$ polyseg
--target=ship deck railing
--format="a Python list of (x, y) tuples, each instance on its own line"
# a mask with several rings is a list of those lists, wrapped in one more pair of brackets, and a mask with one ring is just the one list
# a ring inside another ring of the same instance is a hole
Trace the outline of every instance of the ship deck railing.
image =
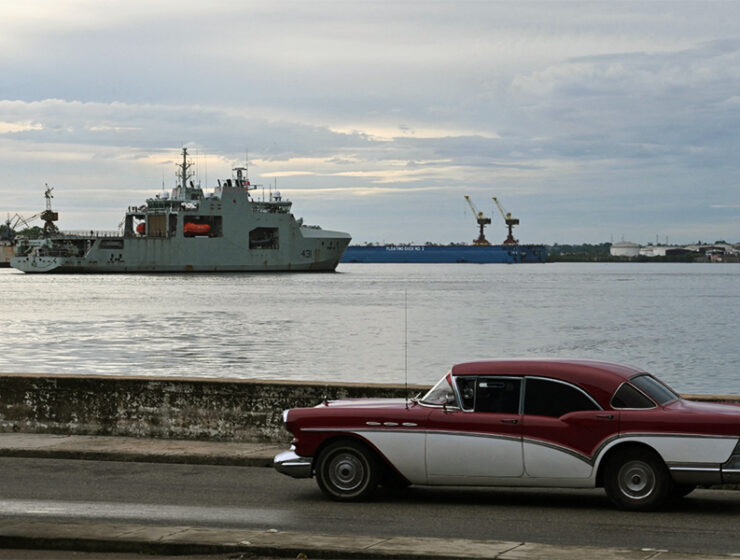
[(71, 231), (64, 231), (60, 232), (63, 236), (68, 237), (121, 237), (123, 236), (122, 232), (118, 231), (110, 230), (75, 230)]

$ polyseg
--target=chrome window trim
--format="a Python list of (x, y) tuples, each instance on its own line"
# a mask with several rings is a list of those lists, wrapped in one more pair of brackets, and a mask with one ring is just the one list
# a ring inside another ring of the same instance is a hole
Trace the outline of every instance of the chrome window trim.
[[(648, 395), (638, 387), (627, 381), (623, 381), (614, 392), (611, 397), (609, 403), (612, 409), (617, 410), (632, 410), (636, 411), (641, 410), (650, 410), (658, 408), (658, 406), (654, 399)], [(614, 406), (613, 399), (616, 394), (625, 384), (636, 390), (651, 402), (654, 404), (650, 407), (638, 408), (622, 408)]]
[[(458, 404), (452, 405), (442, 405), (426, 403), (419, 401), (418, 400), (418, 404), (423, 407), (431, 408), (436, 409), (451, 410), (453, 411), (458, 410), (462, 410)], [(457, 398), (457, 395), (454, 396)]]
[[(603, 411), (604, 409), (593, 397), (580, 387), (570, 382), (558, 379), (532, 375), (530, 376), (524, 376), (525, 382), (521, 398), (521, 414), (524, 414), (524, 402), (526, 394), (526, 379), (533, 379), (553, 382), (562, 384), (575, 389), (587, 397), (587, 399), (595, 405), (599, 411)], [(574, 413), (579, 411), (570, 411)]]

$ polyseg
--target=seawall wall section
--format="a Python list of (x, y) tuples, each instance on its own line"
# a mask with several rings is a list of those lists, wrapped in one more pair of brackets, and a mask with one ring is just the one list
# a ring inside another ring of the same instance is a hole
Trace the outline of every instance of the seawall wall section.
[[(88, 376), (33, 374), (0, 374), (0, 432), (45, 433), (75, 435), (99, 435), (228, 441), (277, 442), (290, 441), (290, 435), (282, 428), (282, 411), (289, 408), (314, 406), (326, 399), (381, 397), (405, 397), (407, 392), (403, 385), (332, 383), (289, 381), (224, 380), (196, 378), (157, 378), (92, 375)], [(408, 393), (412, 395), (427, 390), (428, 386), (408, 386)]]
[[(46, 433), (72, 435), (99, 435), (243, 442), (288, 442), (291, 436), (282, 428), (282, 410), (290, 408), (314, 406), (327, 399), (394, 397), (401, 398), (426, 391), (429, 386), (413, 385), (334, 383), (291, 381), (228, 380), (194, 378), (158, 378), (88, 375), (0, 374), (0, 432)], [(740, 403), (740, 397), (716, 395), (684, 395), (693, 400)]]

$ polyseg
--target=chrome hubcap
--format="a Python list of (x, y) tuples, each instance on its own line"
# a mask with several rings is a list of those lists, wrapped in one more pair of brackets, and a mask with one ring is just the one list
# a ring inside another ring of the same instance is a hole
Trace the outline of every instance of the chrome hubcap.
[(632, 499), (642, 499), (650, 495), (654, 490), (656, 482), (655, 474), (652, 468), (647, 463), (637, 460), (626, 462), (620, 469), (619, 474), (619, 487), (622, 493)]
[(338, 489), (345, 492), (350, 492), (360, 487), (365, 477), (365, 466), (361, 460), (355, 455), (350, 453), (339, 453), (331, 459), (328, 470), (328, 478), (332, 485)]

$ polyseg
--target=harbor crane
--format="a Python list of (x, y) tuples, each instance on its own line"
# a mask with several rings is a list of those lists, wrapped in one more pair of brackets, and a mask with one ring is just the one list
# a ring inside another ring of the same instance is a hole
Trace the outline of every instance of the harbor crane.
[(17, 229), (19, 224), (23, 224), (27, 229), (31, 229), (30, 221), (40, 216), (41, 213), (34, 214), (33, 216), (26, 218), (16, 212), (12, 217), (8, 214), (2, 229), (0, 231), (0, 240), (12, 241), (15, 238)]
[(518, 225), (520, 220), (512, 217), (511, 213), (505, 211), (505, 210), (499, 202), (497, 197), (492, 197), (502, 216), (508, 228), (508, 235), (506, 239), (503, 243), (505, 245), (514, 245), (519, 243), (518, 240), (513, 237), (513, 226)]
[(464, 197), (468, 203), (474, 214), (479, 227), (479, 237), (473, 241), (473, 245), (480, 246), (488, 246), (490, 244), (484, 235), (484, 230), (485, 226), (491, 224), (491, 218), (485, 216), (482, 212), (477, 209), (468, 195), (464, 195)]
[(58, 229), (54, 223), (54, 222), (58, 220), (58, 213), (52, 210), (51, 200), (53, 197), (52, 193), (53, 187), (50, 188), (46, 183), (45, 197), (46, 201), (46, 209), (40, 215), (41, 219), (44, 220), (43, 237), (47, 237), (52, 234), (57, 233)]

